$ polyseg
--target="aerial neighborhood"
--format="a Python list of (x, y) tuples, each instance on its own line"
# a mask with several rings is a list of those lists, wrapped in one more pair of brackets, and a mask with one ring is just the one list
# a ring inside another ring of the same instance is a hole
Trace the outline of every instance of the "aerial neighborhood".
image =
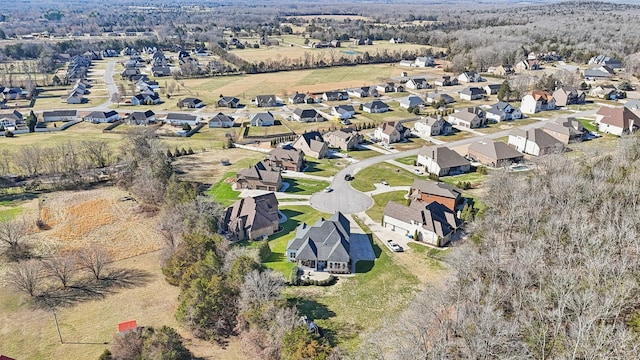
[[(0, 315), (9, 320), (2, 337), (15, 344), (34, 343), (34, 350), (0, 346), (0, 358), (151, 358), (170, 347), (184, 358), (336, 359), (349, 358), (399, 358), (399, 344), (408, 351), (402, 358), (515, 358), (489, 339), (497, 327), (520, 344), (515, 348), (534, 357), (553, 358), (588, 357), (596, 353), (568, 341), (576, 333), (610, 325), (627, 335), (636, 330), (640, 300), (610, 316), (598, 311), (597, 322), (575, 328), (564, 320), (549, 325), (551, 316), (532, 309), (537, 295), (548, 309), (559, 307), (552, 284), (587, 283), (582, 266), (606, 285), (588, 299), (624, 293), (603, 268), (609, 258), (622, 274), (636, 259), (635, 245), (621, 245), (637, 220), (616, 214), (634, 212), (638, 152), (635, 133), (640, 129), (640, 53), (626, 36), (589, 43), (556, 35), (561, 16), (551, 13), (552, 23), (542, 23), (530, 5), (489, 8), (480, 3), (425, 16), (426, 4), (397, 4), (390, 20), (391, 5), (377, 0), (340, 9), (333, 4), (319, 4), (317, 14), (302, 3), (272, 4), (259, 10), (246, 4), (142, 4), (92, 9), (73, 3), (43, 11), (19, 3), (15, 14), (0, 14), (0, 294)], [(583, 16), (604, 27), (591, 10), (607, 19), (606, 37), (614, 20), (640, 14), (640, 10), (607, 3), (605, 10), (594, 10), (590, 4), (556, 4), (567, 18)], [(410, 329), (413, 341), (397, 335), (381, 345), (388, 324), (425, 317), (429, 331)], [(599, 262), (584, 254), (605, 242), (611, 243)], [(508, 317), (526, 307), (530, 318), (510, 322)], [(16, 25), (31, 18), (39, 13), (32, 30)], [(88, 304), (97, 330), (86, 330)], [(44, 340), (33, 327), (52, 332), (54, 341)], [(470, 323), (482, 346), (470, 345)], [(523, 35), (529, 34), (531, 43), (511, 48)], [(516, 275), (495, 285), (498, 272)], [(613, 206), (603, 193), (624, 198)], [(77, 339), (91, 350), (70, 348)], [(574, 29), (581, 36), (593, 40), (591, 32)], [(612, 351), (610, 358), (634, 358)], [(563, 253), (583, 249), (573, 258)], [(486, 343), (497, 353), (484, 353)], [(622, 282), (638, 278), (635, 271)], [(590, 333), (587, 342), (602, 338)]]

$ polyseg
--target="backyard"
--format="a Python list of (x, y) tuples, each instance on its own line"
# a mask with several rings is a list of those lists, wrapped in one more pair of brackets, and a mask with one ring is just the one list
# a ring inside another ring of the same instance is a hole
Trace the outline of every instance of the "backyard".
[(355, 174), (355, 179), (351, 182), (351, 186), (356, 189), (363, 192), (375, 190), (374, 183), (379, 183), (382, 181), (387, 181), (390, 186), (410, 186), (416, 178), (425, 178), (413, 174), (403, 169), (393, 165), (385, 163), (380, 163), (366, 168), (365, 168)]
[(407, 205), (407, 201), (406, 197), (408, 192), (406, 191), (392, 191), (372, 196), (374, 204), (371, 208), (366, 211), (367, 215), (373, 220), (377, 222), (381, 222), (383, 217), (383, 213), (386, 206), (388, 202), (393, 201), (403, 205)]

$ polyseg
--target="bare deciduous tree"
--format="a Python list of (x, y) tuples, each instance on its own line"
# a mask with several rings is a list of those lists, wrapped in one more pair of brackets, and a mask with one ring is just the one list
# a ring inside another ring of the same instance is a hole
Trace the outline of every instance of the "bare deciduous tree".
[(34, 260), (29, 260), (20, 262), (14, 265), (8, 274), (8, 280), (17, 290), (24, 292), (30, 296), (33, 297), (37, 295), (42, 281), (42, 265), (40, 261)]
[(45, 260), (44, 265), (45, 269), (49, 272), (50, 275), (59, 280), (63, 288), (67, 288), (69, 285), (74, 275), (77, 270), (77, 265), (75, 257), (71, 255), (58, 255)]
[(77, 253), (77, 261), (79, 266), (89, 271), (97, 281), (102, 279), (103, 273), (107, 265), (112, 259), (104, 247), (97, 245), (93, 245), (89, 247), (81, 250)]
[(28, 242), (29, 237), (27, 219), (22, 218), (20, 219), (15, 219), (7, 221), (0, 221), (0, 250), (4, 256), (6, 256), (9, 260), (14, 261), (29, 257), (30, 253), (30, 248)]

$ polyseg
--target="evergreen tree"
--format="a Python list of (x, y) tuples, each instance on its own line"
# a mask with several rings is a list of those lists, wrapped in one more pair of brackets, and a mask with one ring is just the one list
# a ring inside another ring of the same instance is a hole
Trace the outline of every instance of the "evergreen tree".
[(512, 91), (509, 84), (508, 80), (504, 80), (497, 94), (497, 98), (501, 101), (509, 101), (510, 96)]

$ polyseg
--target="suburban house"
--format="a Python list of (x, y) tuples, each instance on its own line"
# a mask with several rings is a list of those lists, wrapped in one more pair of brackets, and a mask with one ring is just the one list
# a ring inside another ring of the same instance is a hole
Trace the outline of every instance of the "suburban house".
[(483, 118), (482, 118), (475, 113), (467, 109), (463, 109), (463, 110), (455, 112), (449, 115), (448, 120), (450, 123), (456, 125), (468, 128), (477, 128), (483, 126), (484, 124)]
[(324, 92), (322, 96), (324, 101), (337, 101), (348, 100), (349, 96), (347, 92), (345, 91), (331, 91), (329, 92)]
[(539, 61), (536, 59), (527, 59), (519, 62), (515, 65), (516, 69), (521, 71), (530, 70), (540, 70), (541, 68)]
[(397, 233), (414, 238), (414, 240), (424, 242), (431, 245), (441, 247), (447, 245), (451, 240), (452, 234), (461, 226), (461, 222), (456, 216), (454, 212), (450, 210), (445, 206), (437, 202), (433, 202), (426, 205), (422, 202), (413, 202), (408, 206), (402, 205), (392, 201), (387, 204), (384, 210), (382, 223), (385, 228)]
[(238, 98), (234, 97), (227, 96), (223, 96), (218, 99), (217, 104), (220, 107), (236, 108), (240, 105), (240, 101)]
[(274, 193), (270, 192), (265, 194), (251, 197), (242, 198), (226, 209), (223, 223), (227, 230), (233, 235), (236, 240), (256, 240), (268, 237), (278, 231), (279, 223), (278, 202)]
[(4, 127), (14, 127), (19, 124), (23, 122), (23, 115), (19, 112), (17, 110), (13, 110), (11, 111), (4, 111), (0, 112), (0, 125)]
[(610, 107), (602, 106), (596, 114), (596, 121), (598, 124), (599, 131), (620, 136), (621, 135), (635, 132), (640, 126), (640, 117), (632, 111), (625, 107)]
[(404, 86), (400, 85), (396, 86), (394, 82), (389, 82), (387, 83), (376, 86), (376, 90), (380, 93), (405, 92)]
[(326, 133), (323, 137), (328, 146), (334, 148), (338, 148), (345, 151), (356, 149), (360, 143), (364, 141), (364, 137), (357, 131), (351, 127), (347, 127), (342, 129), (337, 130)]
[(589, 94), (591, 96), (607, 100), (617, 100), (618, 96), (618, 92), (614, 85), (600, 85), (590, 89)]
[(424, 102), (421, 97), (420, 97), (416, 95), (409, 95), (409, 96), (401, 98), (398, 100), (399, 104), (400, 107), (405, 109), (414, 108), (424, 105)]
[(430, 86), (425, 78), (410, 78), (405, 84), (406, 88), (416, 90), (424, 89), (428, 89), (432, 86)]
[(442, 182), (436, 182), (429, 180), (415, 179), (409, 191), (409, 198), (413, 201), (420, 201), (426, 204), (433, 202), (437, 202), (443, 205), (452, 211), (456, 211), (463, 203), (462, 192), (453, 186)]
[(501, 141), (496, 141), (489, 139), (483, 139), (470, 144), (468, 148), (468, 156), (472, 159), (490, 167), (497, 168), (506, 166), (523, 161), (525, 155)]
[(544, 123), (542, 130), (565, 144), (582, 141), (587, 133), (582, 124), (574, 117), (570, 117), (566, 118), (558, 118)]
[(274, 95), (259, 95), (252, 101), (259, 107), (272, 107), (282, 105), (282, 100)]
[(178, 106), (181, 108), (200, 108), (204, 106), (204, 104), (200, 99), (194, 98), (187, 98), (183, 99), (178, 102)]
[(65, 102), (68, 104), (79, 104), (83, 103), (87, 101), (87, 99), (85, 98), (80, 94), (74, 91), (67, 96)]
[(424, 166), (427, 172), (439, 176), (456, 175), (469, 172), (471, 167), (470, 162), (454, 151), (446, 147), (424, 147), (419, 151), (416, 163), (419, 166)]
[(326, 121), (326, 119), (319, 114), (315, 109), (308, 109), (296, 108), (293, 112), (293, 118), (300, 122), (317, 122)]
[(410, 136), (410, 129), (405, 127), (403, 124), (398, 121), (393, 121), (391, 122), (384, 122), (379, 125), (376, 129), (374, 133), (374, 137), (384, 143), (390, 144), (398, 142), (407, 137)]
[(437, 86), (451, 86), (458, 85), (458, 79), (455, 77), (451, 78), (453, 77), (446, 75), (448, 76), (443, 76), (434, 80), (434, 84)]
[(211, 118), (208, 122), (208, 127), (211, 128), (229, 128), (234, 126), (234, 121), (233, 117), (226, 115), (222, 113), (218, 113), (218, 114)]
[(331, 115), (335, 116), (337, 119), (344, 120), (349, 119), (355, 115), (355, 110), (353, 106), (351, 105), (338, 105), (340, 106), (335, 106), (331, 108)]
[(562, 142), (541, 129), (521, 130), (523, 129), (513, 129), (510, 133), (508, 139), (508, 144), (514, 146), (519, 151), (531, 155), (538, 156), (562, 151), (564, 147)]
[(315, 98), (306, 94), (301, 93), (298, 93), (294, 94), (288, 98), (288, 102), (291, 104), (311, 104), (315, 103)]
[(188, 114), (178, 113), (168, 113), (165, 120), (167, 123), (175, 126), (187, 124), (191, 126), (197, 126), (201, 121), (200, 116)]
[(374, 101), (363, 104), (363, 111), (367, 112), (368, 113), (381, 113), (389, 111), (389, 107), (387, 104), (380, 100), (374, 100)]
[(640, 113), (640, 99), (629, 99), (623, 106), (637, 113)]
[(432, 116), (423, 117), (414, 123), (413, 131), (419, 135), (428, 136), (448, 135), (453, 131), (452, 125), (448, 122), (441, 116), (436, 117)]
[(317, 131), (313, 131), (302, 134), (294, 143), (293, 147), (300, 150), (307, 156), (313, 157), (319, 159), (326, 157), (328, 151), (328, 147), (323, 138), (321, 134)]
[(601, 66), (597, 66), (584, 70), (583, 74), (585, 79), (587, 80), (606, 79), (610, 78), (615, 74), (614, 70), (607, 66), (603, 65)]
[(513, 106), (506, 102), (498, 102), (486, 110), (486, 118), (497, 122), (504, 121), (514, 120), (522, 118), (522, 113), (520, 109)]
[(469, 87), (460, 91), (460, 98), (463, 100), (467, 100), (469, 101), (483, 99), (485, 94), (485, 92), (482, 88), (476, 87)]
[(251, 115), (250, 115), (249, 119), (251, 124), (251, 126), (269, 126), (274, 125), (275, 120), (273, 116), (270, 112), (264, 112), (260, 113), (255, 113)]
[(43, 122), (62, 122), (73, 121), (78, 120), (78, 110), (56, 110), (54, 111), (43, 111)]
[(154, 77), (169, 76), (171, 75), (171, 71), (169, 67), (167, 66), (153, 66), (152, 69), (152, 74)]
[(156, 123), (156, 119), (155, 114), (152, 110), (148, 110), (144, 112), (140, 111), (132, 112), (126, 119), (127, 123), (131, 125), (145, 125), (152, 124)]
[(297, 266), (303, 269), (311, 269), (315, 271), (326, 271), (332, 273), (351, 273), (350, 230), (350, 222), (342, 213), (338, 212), (326, 220), (321, 218), (312, 226), (303, 223), (296, 228), (294, 239), (288, 242), (285, 256), (289, 262), (295, 262)]
[(97, 123), (111, 123), (119, 120), (119, 115), (116, 111), (112, 110), (107, 112), (99, 111), (94, 111), (84, 117), (84, 121), (88, 122)]
[(522, 99), (520, 111), (524, 114), (534, 114), (541, 111), (551, 110), (555, 110), (555, 100), (550, 92), (546, 91), (531, 91), (533, 93), (525, 95)]
[(280, 148), (276, 148), (270, 151), (264, 161), (264, 164), (273, 170), (275, 169), (299, 172), (303, 171), (304, 167), (304, 153), (300, 150), (290, 147), (282, 147)]
[(485, 81), (478, 73), (471, 71), (466, 71), (457, 76), (457, 78), (458, 82), (467, 83), (477, 82), (481, 82)]
[(431, 56), (426, 56), (422, 57), (417, 57), (415, 61), (415, 66), (418, 67), (430, 67), (435, 66), (435, 61), (433, 57)]
[(590, 65), (604, 65), (609, 67), (613, 69), (619, 69), (623, 67), (622, 61), (618, 59), (612, 58), (608, 56), (604, 55), (600, 54), (602, 55), (595, 56), (590, 59), (588, 63)]
[(236, 181), (234, 184), (234, 189), (251, 189), (255, 190), (278, 191), (282, 186), (282, 178), (279, 170), (274, 171), (266, 167), (262, 162), (258, 162), (258, 163), (248, 168), (239, 170), (236, 175)]
[(404, 39), (397, 37), (393, 37), (388, 41), (392, 44), (398, 44), (406, 42), (404, 40)]
[(445, 104), (450, 104), (455, 102), (455, 99), (451, 96), (447, 94), (434, 92), (435, 93), (430, 93), (428, 94), (426, 99), (427, 103), (431, 104), (433, 103), (437, 103), (441, 101)]
[(371, 39), (367, 38), (357, 38), (359, 39), (355, 39), (351, 42), (355, 45), (372, 45), (373, 43)]
[(371, 96), (369, 92), (369, 87), (359, 87), (361, 88), (357, 88), (347, 89), (346, 91), (348, 95), (348, 96), (353, 97), (361, 98)]
[(584, 104), (586, 100), (586, 95), (584, 91), (576, 89), (577, 88), (567, 86), (563, 86), (556, 89), (553, 93), (553, 97), (556, 101), (556, 106), (564, 107), (568, 105), (575, 104)]
[(502, 85), (500, 84), (488, 84), (484, 86), (483, 89), (487, 95), (494, 95), (498, 93)]
[(498, 66), (494, 69), (493, 74), (496, 75), (501, 76), (505, 76), (510, 75), (515, 73), (515, 70), (512, 65), (507, 64), (503, 64), (503, 65)]

